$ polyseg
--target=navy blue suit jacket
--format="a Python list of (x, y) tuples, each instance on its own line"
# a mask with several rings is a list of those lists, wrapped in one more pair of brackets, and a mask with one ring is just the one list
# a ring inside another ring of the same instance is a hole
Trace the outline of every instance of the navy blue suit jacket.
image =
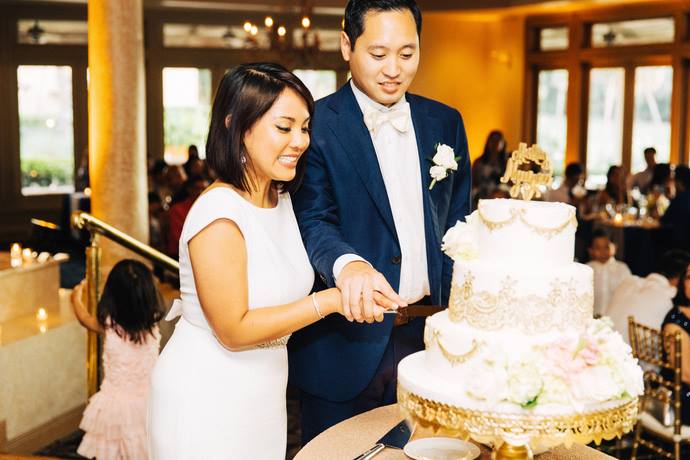
[[(335, 286), (332, 266), (339, 256), (350, 253), (360, 255), (381, 272), (396, 292), (399, 288), (401, 251), (386, 190), (373, 144), (351, 87), (349, 82), (333, 94), (317, 101), (312, 124), (311, 144), (307, 152), (306, 174), (301, 188), (292, 198), (303, 240), (311, 262), (318, 273), (316, 289)], [(419, 154), (429, 281), (432, 301), (439, 305), (447, 305), (453, 263), (440, 249), (444, 232), (469, 213), (471, 176), (467, 141), (462, 119), (458, 111), (435, 101), (407, 93)], [(333, 315), (294, 334), (289, 343), (291, 383), (312, 395), (332, 401), (348, 401), (363, 391), (374, 376), (387, 345), (394, 319), (390, 314), (382, 323), (372, 324), (351, 323), (339, 315)], [(431, 159), (438, 143), (450, 145), (459, 157), (457, 170), (429, 190)], [(417, 327), (424, 327), (420, 320)]]

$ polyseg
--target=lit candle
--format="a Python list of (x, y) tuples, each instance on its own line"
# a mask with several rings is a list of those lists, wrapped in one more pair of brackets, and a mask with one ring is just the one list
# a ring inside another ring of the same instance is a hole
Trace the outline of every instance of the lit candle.
[(44, 334), (46, 332), (47, 328), (45, 324), (40, 324), (39, 326), (39, 330), (41, 334)]
[(33, 253), (31, 249), (29, 248), (24, 248), (22, 251), (22, 256), (23, 262), (24, 264), (28, 264), (32, 262)]
[(620, 213), (616, 213), (614, 217), (614, 222), (617, 224), (621, 224), (623, 221), (623, 215)]
[(10, 263), (12, 268), (20, 267), (22, 264), (22, 248), (19, 243), (15, 243), (11, 245), (10, 256)]
[(47, 310), (46, 312), (45, 308), (39, 308), (39, 309), (36, 315), (36, 319), (39, 321), (46, 321), (48, 317)]

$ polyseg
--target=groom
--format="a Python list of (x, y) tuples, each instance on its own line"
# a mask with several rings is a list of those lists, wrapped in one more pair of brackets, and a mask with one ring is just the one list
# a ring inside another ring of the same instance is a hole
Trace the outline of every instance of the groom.
[[(341, 35), (341, 51), (350, 68), (353, 79), (332, 95), (317, 101), (304, 182), (292, 199), (305, 246), (323, 285), (341, 288), (345, 313), (350, 321), (335, 314), (293, 335), (290, 344), (290, 376), (292, 384), (301, 389), (302, 437), (304, 443), (334, 424), (362, 412), (396, 401), (397, 364), (402, 358), (423, 348), (424, 319), (390, 314), (383, 323), (372, 323), (372, 292), (377, 290), (399, 305), (414, 304), (447, 305), (452, 269), (451, 260), (440, 251), (444, 231), (469, 214), (470, 166), (464, 125), (458, 111), (433, 100), (406, 93), (418, 69), (420, 51), (421, 13), (414, 0), (350, 0), (346, 6), (344, 31)], [(432, 188), (431, 161), (441, 143), (453, 148), (458, 170), (449, 169), (444, 161)]]

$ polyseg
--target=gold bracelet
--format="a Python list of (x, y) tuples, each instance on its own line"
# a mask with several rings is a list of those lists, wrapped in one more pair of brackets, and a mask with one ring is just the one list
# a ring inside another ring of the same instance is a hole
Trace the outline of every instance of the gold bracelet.
[(314, 293), (311, 295), (312, 299), (312, 303), (315, 310), (320, 319), (323, 319), (324, 317), (321, 312), (319, 304), (316, 298), (316, 293)]

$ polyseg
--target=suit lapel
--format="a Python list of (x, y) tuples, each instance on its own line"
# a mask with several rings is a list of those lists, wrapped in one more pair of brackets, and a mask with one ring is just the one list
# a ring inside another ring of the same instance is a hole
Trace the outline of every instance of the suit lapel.
[(397, 239), (397, 235), (388, 197), (375, 150), (371, 137), (364, 123), (361, 109), (357, 103), (349, 83), (338, 91), (338, 96), (331, 107), (338, 114), (335, 122), (330, 124), (330, 129), (339, 141), (344, 149), (387, 226)]
[(411, 114), (415, 132), (420, 163), (420, 168), (425, 218), (426, 223), (431, 225), (435, 229), (434, 236), (438, 235), (439, 229), (438, 225), (437, 210), (435, 202), (431, 199), (432, 193), (429, 189), (431, 182), (431, 177), (429, 171), (432, 165), (431, 159), (435, 153), (435, 148), (437, 144), (442, 142), (441, 124), (439, 120), (419, 106), (413, 96), (408, 95), (407, 98), (410, 104)]
[(429, 160), (435, 155), (435, 145), (442, 142), (441, 121), (422, 108), (413, 96), (408, 95), (407, 99), (410, 104), (411, 115), (416, 137), (420, 166), (424, 214), (428, 270), (431, 292), (438, 295), (431, 301), (441, 304), (441, 288), (435, 290), (434, 281), (440, 282), (441, 276), (440, 269), (442, 265), (442, 257), (439, 249), (441, 245), (441, 235), (442, 229), (439, 222), (437, 207), (432, 197), (433, 192), (429, 190), (431, 179), (429, 171), (433, 163)]

